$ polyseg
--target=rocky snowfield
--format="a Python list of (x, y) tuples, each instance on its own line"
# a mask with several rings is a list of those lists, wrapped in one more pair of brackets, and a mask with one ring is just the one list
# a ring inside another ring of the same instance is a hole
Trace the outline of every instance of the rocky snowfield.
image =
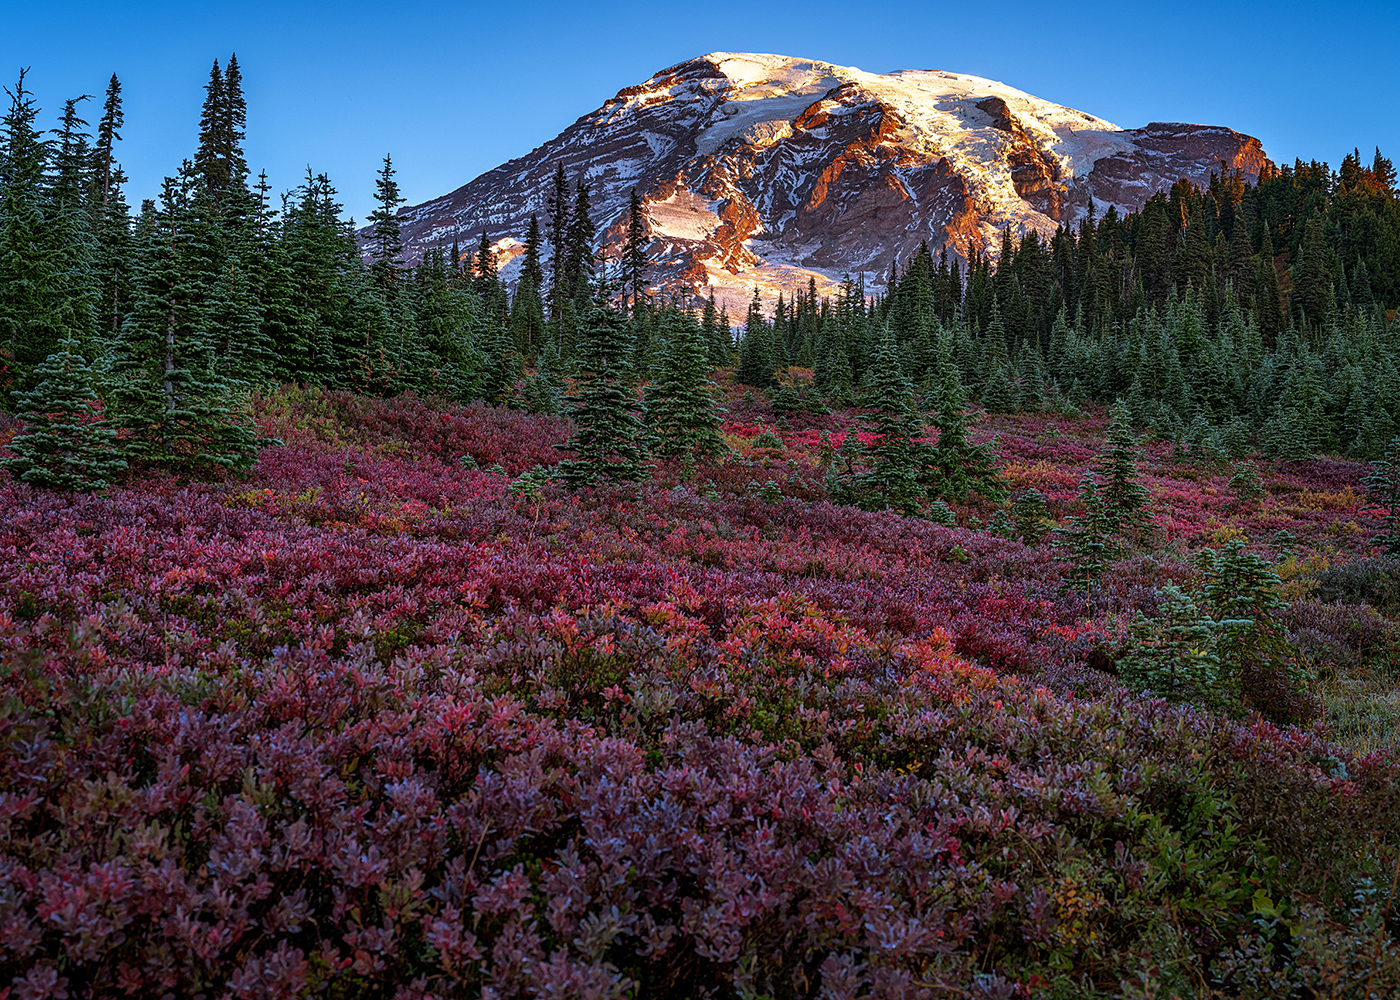
[(663, 70), (638, 86), (626, 88), (547, 143), (441, 197), (400, 212), (409, 259), (440, 243), (475, 241), (484, 228), (508, 262), (518, 255), (531, 212), (543, 219), (555, 166), (562, 163), (571, 182), (588, 177), (595, 220), (613, 246), (622, 240), (630, 191), (644, 199), (656, 285), (673, 291), (713, 292), (740, 311), (756, 284), (767, 299), (815, 280), (827, 290), (847, 274), (863, 277), (868, 288), (880, 288), (896, 260), (903, 260), (923, 241), (965, 256), (980, 247), (995, 253), (1001, 229), (1053, 231), (1058, 224), (1079, 222), (1091, 208), (1133, 210), (1183, 177), (1204, 185), (1212, 172), (1237, 171), (1253, 183), (1268, 161), (1258, 140), (1224, 127), (1162, 122), (1131, 130), (984, 78), (919, 69), (882, 74), (781, 55), (712, 53)]

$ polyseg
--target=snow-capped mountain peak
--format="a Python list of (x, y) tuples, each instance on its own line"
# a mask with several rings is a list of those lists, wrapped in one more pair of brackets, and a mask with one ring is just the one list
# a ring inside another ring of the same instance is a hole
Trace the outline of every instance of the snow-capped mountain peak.
[(648, 223), (654, 284), (716, 294), (741, 310), (756, 284), (767, 298), (815, 280), (825, 291), (847, 274), (861, 274), (878, 289), (896, 260), (904, 260), (924, 241), (962, 256), (997, 247), (1002, 227), (1051, 233), (1060, 223), (1076, 224), (1090, 208), (1133, 210), (1183, 177), (1204, 185), (1212, 172), (1238, 171), (1253, 182), (1267, 161), (1257, 140), (1226, 128), (1158, 123), (1130, 130), (995, 81), (943, 71), (907, 70), (884, 74), (782, 55), (715, 52), (672, 66), (623, 91), (537, 149), (482, 175), (455, 192), (400, 213), (410, 255), (458, 236), (468, 241), (483, 230), (500, 243), (522, 239), (532, 212), (543, 218), (555, 167), (562, 163), (571, 182), (588, 177), (595, 222), (611, 244), (620, 244), (631, 190), (641, 196)]

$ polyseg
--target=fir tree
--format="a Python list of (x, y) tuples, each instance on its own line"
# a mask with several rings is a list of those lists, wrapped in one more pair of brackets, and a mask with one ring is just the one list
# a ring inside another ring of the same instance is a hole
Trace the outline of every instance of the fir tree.
[(1213, 707), (1222, 705), (1228, 697), (1222, 682), (1220, 657), (1216, 654), (1217, 636), (1216, 623), (1202, 614), (1190, 597), (1172, 583), (1158, 591), (1161, 602), (1158, 617), (1150, 621), (1138, 611), (1131, 629), (1131, 641), (1117, 664), (1119, 675), (1128, 686), (1138, 691), (1149, 690), (1155, 696)]
[(489, 302), (496, 292), (497, 280), (497, 256), (484, 228), (481, 234), (475, 261), (475, 286), (477, 294), (481, 297), (484, 303)]
[(541, 256), (542, 239), (537, 218), (532, 213), (526, 238), (520, 276), (512, 302), (509, 326), (516, 350), (524, 357), (537, 357), (545, 338), (545, 319), (542, 295), (544, 278)]
[(1083, 513), (1070, 517), (1070, 528), (1055, 529), (1056, 542), (1065, 552), (1069, 567), (1066, 573), (1064, 587), (1087, 592), (1101, 576), (1109, 548), (1108, 541), (1112, 525), (1096, 483), (1087, 471), (1081, 479), (1077, 495), (1084, 509)]
[(203, 179), (204, 192), (223, 201), (228, 193), (245, 193), (248, 170), (242, 147), (246, 124), (246, 103), (242, 90), (242, 78), (235, 54), (230, 58), (226, 71), (221, 73), (218, 60), (213, 63), (201, 114), (198, 147), (194, 160), (194, 166)]
[(213, 335), (203, 308), (211, 295), (210, 276), (200, 264), (210, 258), (210, 225), (202, 221), (192, 194), (200, 176), (187, 160), (178, 179), (165, 179), (160, 208), (144, 213), (138, 232), (132, 306), (110, 360), (105, 380), (113, 425), (127, 432), (120, 442), (124, 459), (153, 461), (184, 470), (209, 468), (244, 469), (254, 464), (259, 443), (242, 410), (241, 396), (228, 379), (217, 371)]
[(1298, 264), (1294, 268), (1295, 298), (1304, 322), (1319, 327), (1327, 315), (1335, 306), (1333, 282), (1327, 266), (1327, 248), (1323, 231), (1323, 220), (1320, 214), (1314, 214), (1307, 222), (1304, 228), (1304, 237), (1300, 247)]
[(1110, 532), (1138, 536), (1146, 525), (1149, 494), (1140, 482), (1137, 467), (1137, 440), (1131, 429), (1128, 407), (1121, 401), (1109, 411), (1110, 419), (1104, 449), (1096, 463), (1096, 471), (1100, 478), (1099, 493)]
[(1285, 324), (1280, 290), (1272, 240), (1267, 227), (1265, 228), (1256, 284), (1256, 297), (1260, 330), (1271, 339), (1284, 329)]
[(226, 137), (223, 133), (225, 112), (224, 76), (217, 58), (213, 63), (205, 90), (205, 98), (201, 113), (197, 151), (194, 160), (195, 168), (201, 173), (206, 188), (211, 191), (223, 190), (229, 180), (229, 165), (225, 155)]
[(736, 381), (760, 389), (765, 389), (771, 384), (773, 376), (773, 361), (769, 331), (763, 316), (758, 287), (754, 286), (754, 294), (749, 306), (744, 333), (739, 346), (740, 363), (735, 376)]
[(93, 152), (96, 202), (105, 209), (112, 197), (115, 171), (115, 144), (121, 140), (120, 130), (124, 124), (124, 116), (119, 79), (114, 72), (109, 81), (104, 99), (103, 114), (99, 123), (96, 143)]
[(221, 111), (220, 131), (222, 143), (221, 154), (227, 166), (228, 184), (241, 189), (245, 187), (248, 170), (242, 147), (246, 126), (246, 101), (243, 93), (241, 72), (235, 53), (232, 53), (225, 70), (224, 101)]
[(116, 432), (100, 418), (100, 402), (96, 395), (92, 374), (79, 349), (78, 342), (71, 336), (60, 342), (60, 350), (35, 369), (36, 384), (32, 390), (16, 393), (18, 408), (25, 425), (7, 445), (14, 456), (0, 462), (17, 480), (33, 485), (66, 491), (88, 492), (103, 489), (126, 464), (113, 447)]
[(641, 202), (634, 187), (630, 195), (628, 229), (623, 253), (624, 293), (631, 291), (631, 308), (634, 313), (645, 298), (646, 276), (647, 267), (646, 222)]
[(375, 199), (377, 206), (368, 218), (373, 227), (370, 239), (372, 262), (371, 268), (380, 290), (388, 290), (396, 284), (399, 267), (399, 259), (404, 251), (401, 229), (397, 216), (397, 208), (405, 201), (394, 178), (395, 173), (390, 156), (386, 155), (380, 172), (376, 179)]
[(1253, 462), (1239, 461), (1232, 468), (1233, 473), (1228, 483), (1229, 487), (1235, 492), (1236, 500), (1241, 505), (1246, 504), (1264, 495), (1265, 491), (1262, 480)]
[(537, 357), (534, 370), (523, 380), (520, 396), (524, 406), (529, 412), (556, 415), (564, 412), (565, 406), (562, 381), (558, 374), (560, 363), (553, 341), (546, 339)]
[(1053, 524), (1043, 495), (1038, 489), (1030, 489), (1018, 497), (1013, 507), (1014, 524), (1017, 532), (1025, 544), (1031, 546), (1037, 545), (1051, 529)]
[(1009, 376), (1005, 326), (1001, 314), (998, 300), (994, 299), (992, 305), (992, 318), (985, 337), (983, 363), (985, 382), (981, 397), (982, 407), (989, 413), (1012, 413), (1017, 407)]
[(662, 458), (713, 460), (728, 451), (720, 434), (721, 415), (714, 398), (716, 387), (708, 378), (707, 346), (702, 332), (692, 317), (673, 308), (663, 314), (659, 333), (662, 343), (658, 362), (644, 394), (646, 420), (656, 440), (655, 453)]
[(598, 283), (592, 305), (579, 327), (577, 349), (579, 370), (575, 393), (569, 397), (569, 411), (577, 429), (563, 449), (574, 452), (574, 457), (559, 463), (559, 478), (568, 488), (575, 490), (609, 480), (640, 481), (646, 456), (642, 441), (643, 426), (638, 416), (635, 388), (626, 376), (630, 364), (631, 344), (624, 316), (615, 310), (609, 302), (610, 289), (604, 280)]
[(98, 277), (96, 331), (106, 344), (113, 343), (120, 328), (122, 307), (126, 292), (125, 272), (129, 251), (129, 217), (121, 186), (125, 179), (115, 160), (115, 145), (120, 141), (124, 118), (120, 82), (114, 73), (108, 84), (94, 148), (92, 174), (94, 190), (92, 200), (95, 207), (93, 268)]
[(586, 176), (581, 176), (575, 184), (573, 211), (569, 221), (566, 236), (566, 280), (575, 308), (580, 316), (589, 311), (589, 293), (593, 288), (595, 239), (596, 231), (591, 215), (591, 191)]
[(1371, 542), (1381, 547), (1385, 555), (1392, 557), (1400, 556), (1400, 437), (1393, 437), (1386, 446), (1383, 457), (1371, 464), (1371, 471), (1362, 481), (1367, 503), (1378, 516), (1381, 528)]
[(0, 138), (0, 245), (0, 387), (23, 390), (33, 385), (33, 369), (46, 359), (65, 335), (58, 302), (64, 251), (44, 217), (44, 172), (47, 160), (47, 147), (34, 127), (37, 109), (30, 92), (25, 87), (25, 71), (21, 71), (15, 90), (5, 89), (11, 100)]
[(729, 363), (730, 346), (728, 332), (721, 327), (713, 290), (712, 289), (702, 312), (701, 329), (709, 349), (709, 361), (712, 366), (722, 366)]
[(547, 206), (551, 252), (551, 282), (549, 294), (550, 320), (557, 328), (563, 321), (566, 303), (572, 299), (568, 260), (568, 232), (572, 209), (563, 164), (557, 163), (555, 170), (552, 187)]
[(1228, 541), (1223, 551), (1205, 550), (1200, 558), (1205, 580), (1201, 593), (1202, 603), (1210, 610), (1218, 631), (1217, 647), (1225, 683), (1243, 699), (1243, 707), (1253, 708), (1275, 721), (1297, 723), (1307, 721), (1314, 709), (1302, 688), (1302, 674), (1298, 666), (1298, 655), (1277, 615), (1285, 604), (1278, 594), (1282, 581), (1263, 558), (1246, 550), (1243, 540)]
[(91, 188), (91, 154), (85, 129), (88, 124), (77, 116), (77, 107), (85, 97), (66, 101), (61, 128), (54, 132), (59, 137), (52, 150), (52, 164), (47, 181), (47, 207), (44, 230), (61, 264), (51, 278), (51, 299), (55, 321), (63, 336), (75, 336), (85, 353), (95, 355), (93, 339), (100, 281), (96, 269), (96, 249), (93, 231), (94, 214), (89, 203)]
[(994, 456), (988, 447), (972, 443), (967, 436), (968, 419), (963, 404), (963, 394), (956, 367), (948, 363), (934, 392), (933, 406), (938, 437), (932, 448), (924, 485), (930, 497), (961, 501), (971, 492), (976, 492), (989, 499), (996, 500), (1005, 494), (994, 467)]
[(545, 280), (542, 263), (542, 244), (543, 240), (536, 214), (532, 212), (525, 242), (525, 250), (522, 258), (521, 279), (535, 289), (537, 294), (542, 294)]
[(929, 448), (923, 440), (925, 428), (915, 404), (913, 385), (902, 370), (891, 337), (888, 332), (868, 372), (865, 403), (869, 408), (865, 421), (871, 440), (864, 448), (869, 469), (860, 479), (857, 490), (861, 506), (869, 510), (896, 509), (908, 515), (920, 512), (925, 471), (931, 457)]

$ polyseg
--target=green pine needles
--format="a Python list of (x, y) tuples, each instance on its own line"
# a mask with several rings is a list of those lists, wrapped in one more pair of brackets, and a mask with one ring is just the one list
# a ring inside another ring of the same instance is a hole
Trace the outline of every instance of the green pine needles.
[(1025, 544), (1031, 546), (1037, 545), (1054, 526), (1043, 494), (1038, 489), (1029, 489), (1018, 497), (1012, 508), (1015, 529)]
[(997, 501), (1003, 498), (1005, 492), (994, 465), (994, 451), (987, 446), (974, 444), (969, 440), (967, 432), (969, 421), (965, 411), (962, 387), (957, 368), (950, 363), (943, 366), (943, 376), (933, 391), (937, 439), (931, 449), (924, 484), (930, 496), (946, 500), (961, 501), (970, 493), (975, 492), (990, 500)]
[(580, 370), (574, 394), (568, 397), (569, 411), (577, 428), (563, 449), (574, 452), (574, 456), (559, 463), (559, 478), (568, 489), (576, 490), (606, 481), (641, 481), (646, 457), (634, 383), (628, 378), (633, 344), (626, 317), (609, 304), (607, 282), (599, 281), (591, 307), (579, 327), (576, 348)]
[(1131, 429), (1129, 410), (1124, 402), (1120, 401), (1109, 410), (1110, 419), (1104, 451), (1099, 456), (1095, 470), (1099, 476), (1099, 492), (1111, 532), (1139, 538), (1147, 526), (1149, 494), (1139, 481), (1137, 466), (1137, 440)]
[(37, 383), (33, 389), (14, 393), (25, 426), (8, 444), (13, 456), (0, 462), (17, 480), (36, 486), (71, 492), (90, 492), (103, 489), (127, 464), (114, 449), (116, 433), (100, 416), (100, 407), (88, 365), (79, 352), (77, 342), (70, 336), (61, 342), (59, 351), (34, 368)]
[(1221, 707), (1229, 698), (1222, 680), (1222, 663), (1217, 651), (1218, 624), (1202, 614), (1193, 600), (1174, 584), (1168, 584), (1158, 592), (1162, 602), (1157, 618), (1149, 619), (1138, 612), (1132, 625), (1129, 648), (1117, 663), (1119, 675), (1129, 687), (1175, 701), (1185, 701), (1204, 706)]
[(1393, 437), (1386, 447), (1382, 458), (1371, 464), (1371, 473), (1362, 480), (1366, 499), (1379, 516), (1381, 529), (1372, 540), (1372, 544), (1379, 545), (1387, 556), (1400, 556), (1400, 437)]
[(925, 429), (922, 418), (914, 402), (914, 387), (902, 369), (891, 339), (887, 336), (877, 351), (867, 376), (866, 395), (870, 409), (864, 421), (872, 440), (864, 449), (869, 467), (856, 484), (857, 503), (866, 510), (894, 509), (910, 515), (920, 513), (925, 492), (922, 484), (923, 474), (929, 459), (929, 447), (923, 440)]
[(1065, 576), (1065, 589), (1076, 589), (1087, 593), (1102, 575), (1105, 560), (1110, 550), (1109, 539), (1112, 529), (1111, 519), (1098, 486), (1090, 474), (1085, 473), (1079, 484), (1078, 496), (1084, 508), (1084, 513), (1070, 517), (1070, 527), (1055, 529), (1056, 543), (1065, 551), (1069, 569)]
[(132, 303), (107, 365), (104, 381), (113, 425), (126, 433), (120, 439), (123, 457), (130, 461), (149, 461), (188, 471), (212, 466), (238, 471), (254, 464), (261, 441), (241, 413), (239, 391), (233, 380), (218, 370), (214, 327), (194, 304), (206, 299), (211, 278), (197, 266), (211, 254), (211, 229), (201, 218), (202, 195), (193, 196), (194, 176), (187, 163), (179, 181), (166, 179), (160, 207), (142, 215), (135, 238), (143, 252), (132, 278)]
[(664, 314), (659, 331), (662, 344), (651, 382), (644, 392), (645, 417), (655, 438), (655, 451), (658, 457), (713, 461), (729, 451), (720, 434), (721, 417), (713, 393), (716, 387), (709, 378), (709, 348), (701, 328), (690, 315), (672, 310)]
[(1304, 690), (1298, 652), (1276, 615), (1285, 606), (1278, 594), (1281, 581), (1264, 559), (1246, 550), (1244, 541), (1234, 539), (1221, 550), (1206, 550), (1200, 557), (1204, 580), (1194, 600), (1174, 585), (1162, 587), (1160, 612), (1153, 620), (1137, 614), (1128, 648), (1118, 662), (1119, 675), (1131, 687), (1166, 698), (1234, 712), (1257, 711), (1276, 722), (1305, 723), (1316, 709)]

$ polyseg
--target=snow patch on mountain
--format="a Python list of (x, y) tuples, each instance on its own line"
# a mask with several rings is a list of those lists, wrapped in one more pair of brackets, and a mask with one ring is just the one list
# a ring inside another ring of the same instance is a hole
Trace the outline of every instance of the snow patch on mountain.
[(715, 203), (685, 189), (680, 189), (663, 201), (649, 203), (646, 210), (652, 232), (656, 237), (694, 241), (707, 240), (721, 225), (721, 218), (714, 212)]

